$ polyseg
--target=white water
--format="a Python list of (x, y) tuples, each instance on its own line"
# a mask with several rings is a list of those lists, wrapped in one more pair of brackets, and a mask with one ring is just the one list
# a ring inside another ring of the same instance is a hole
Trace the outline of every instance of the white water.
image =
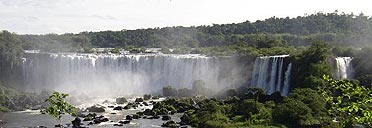
[(131, 54), (127, 55), (107, 54), (78, 54), (30, 53), (24, 61), (23, 66), (23, 78), (25, 82), (25, 90), (33, 90), (52, 89), (66, 92), (72, 94), (76, 93), (81, 94), (81, 93), (105, 96), (130, 95), (140, 95), (144, 93), (152, 93), (161, 92), (162, 87), (168, 85), (178, 88), (192, 88), (192, 83), (196, 80), (203, 80), (208, 88), (215, 91), (225, 88), (229, 88), (233, 85), (238, 85), (244, 82), (238, 79), (241, 75), (237, 74), (243, 67), (236, 63), (234, 59), (230, 58), (226, 60), (194, 54), (181, 55), (149, 54)]
[(352, 79), (352, 76), (353, 70), (351, 62), (353, 58), (351, 57), (336, 57), (337, 71), (336, 78), (339, 79)]
[[(268, 94), (278, 91), (283, 95), (288, 95), (290, 86), (290, 75), (291, 65), (293, 64), (289, 64), (285, 65), (284, 59), (289, 56), (287, 55), (279, 55), (277, 56), (268, 56), (260, 57), (256, 58), (254, 67), (252, 75), (251, 86), (261, 88)], [(284, 68), (286, 68), (285, 72), (284, 73)]]

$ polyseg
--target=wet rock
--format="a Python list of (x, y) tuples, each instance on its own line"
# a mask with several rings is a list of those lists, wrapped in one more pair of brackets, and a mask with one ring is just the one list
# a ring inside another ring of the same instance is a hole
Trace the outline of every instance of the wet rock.
[(37, 128), (48, 128), (45, 126), (37, 126)]
[(92, 121), (93, 119), (93, 117), (89, 116), (85, 116), (87, 117), (84, 117), (83, 121)]
[(161, 97), (157, 96), (153, 96), (152, 99), (159, 99)]
[(122, 110), (124, 108), (121, 106), (117, 106), (116, 108), (115, 106), (113, 110)]
[(102, 123), (100, 122), (102, 121), (98, 118), (97, 118), (92, 121), (96, 124)]
[(155, 119), (159, 119), (161, 117), (158, 115), (154, 115), (153, 118)]
[(136, 104), (132, 104), (131, 107), (136, 108), (138, 107), (139, 103), (134, 103)]
[(108, 106), (108, 108), (114, 108), (114, 106)]
[(131, 106), (129, 104), (127, 105), (122, 109), (126, 109), (126, 110), (131, 108)]
[(106, 122), (110, 120), (107, 118), (101, 118), (100, 121), (102, 122)]
[(145, 101), (141, 98), (136, 98), (135, 102), (139, 103), (137, 102), (142, 102)]
[(113, 115), (117, 113), (109, 113)]
[(136, 114), (140, 116), (143, 116), (144, 115), (143, 112), (137, 112)]
[(145, 106), (149, 106), (150, 105), (146, 102), (143, 102), (144, 107)]
[(81, 119), (78, 117), (77, 117), (72, 121), (72, 125), (74, 125), (71, 127), (76, 128), (80, 128), (81, 126), (80, 127)]
[(88, 113), (86, 116), (96, 117), (98, 115), (95, 113)]
[(123, 124), (115, 124), (112, 126), (123, 126)]
[(142, 113), (145, 115), (151, 115), (152, 113), (153, 112), (149, 109), (147, 109)]
[(105, 112), (105, 110), (103, 106), (94, 105), (94, 106), (89, 107), (86, 109), (90, 112)]
[(124, 121), (119, 121), (119, 123), (124, 124), (129, 124), (131, 122), (128, 120), (122, 120)]
[(55, 126), (55, 127), (59, 127), (60, 128), (61, 126), (62, 125), (58, 124), (56, 125)]
[(162, 124), (161, 126), (164, 127), (178, 127), (177, 123), (174, 121), (169, 121), (167, 122)]
[(89, 114), (85, 115), (83, 121), (92, 121), (97, 115), (94, 113), (87, 113)]
[(133, 116), (133, 119), (137, 119), (141, 118), (141, 116), (137, 114), (133, 114), (132, 118)]
[(167, 115), (163, 115), (165, 116), (162, 116), (162, 120), (167, 121), (165, 120), (170, 120), (171, 118), (171, 117)]
[(145, 94), (143, 98), (144, 100), (148, 100), (151, 99), (152, 95), (150, 94)]
[(134, 118), (130, 115), (127, 115), (126, 118), (126, 120), (132, 120)]
[(88, 125), (93, 125), (93, 122), (89, 122)]
[(116, 103), (119, 104), (123, 104), (127, 102), (127, 99), (124, 97), (118, 97), (120, 98), (116, 98)]

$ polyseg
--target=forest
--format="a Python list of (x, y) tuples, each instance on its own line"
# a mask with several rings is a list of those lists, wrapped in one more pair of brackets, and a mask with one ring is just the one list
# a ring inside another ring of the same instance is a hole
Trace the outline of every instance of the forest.
[[(72, 33), (61, 34), (31, 35), (21, 35), (3, 30), (0, 34), (0, 111), (6, 111), (10, 109), (6, 99), (20, 99), (24, 95), (34, 95), (13, 90), (7, 81), (11, 76), (7, 74), (22, 61), (23, 50), (39, 50), (45, 52), (92, 52), (92, 48), (114, 48), (131, 50), (139, 48), (162, 48), (163, 53), (180, 54), (196, 53), (211, 56), (250, 56), (255, 57), (269, 55), (279, 55), (288, 54), (294, 65), (292, 73), (291, 92), (289, 96), (281, 96), (277, 93), (267, 94), (260, 89), (243, 87), (239, 89), (228, 89), (225, 93), (206, 98), (193, 98), (196, 93), (205, 90), (202, 85), (191, 90), (178, 90), (169, 86), (163, 88), (163, 95), (173, 97), (161, 102), (157, 103), (151, 111), (152, 115), (164, 115), (171, 111), (175, 113), (183, 113), (180, 123), (168, 122), (163, 125), (169, 127), (177, 127), (179, 123), (196, 127), (206, 127), (210, 128), (223, 127), (323, 127), (372, 127), (372, 63), (372, 17), (363, 15), (345, 14), (336, 11), (332, 13), (318, 13), (290, 18), (282, 18), (274, 17), (253, 22), (247, 21), (240, 23), (184, 27), (180, 26), (131, 30)], [(344, 79), (338, 80), (332, 78), (332, 62), (329, 61), (331, 57), (344, 56), (353, 57), (353, 64), (355, 69), (354, 80), (349, 80)], [(195, 100), (196, 105), (192, 105)]]

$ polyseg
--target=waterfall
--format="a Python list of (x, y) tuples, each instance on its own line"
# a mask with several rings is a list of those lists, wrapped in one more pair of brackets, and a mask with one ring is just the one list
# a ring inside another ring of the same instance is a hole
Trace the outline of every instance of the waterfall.
[(351, 62), (353, 58), (351, 57), (336, 57), (337, 71), (336, 78), (339, 79), (352, 79), (352, 76), (353, 70)]
[(33, 90), (50, 89), (63, 91), (71, 93), (91, 92), (88, 94), (101, 95), (131, 95), (158, 92), (161, 92), (162, 86), (170, 85), (176, 88), (192, 88), (192, 83), (196, 80), (203, 80), (209, 88), (217, 90), (242, 83), (241, 74), (236, 74), (236, 71), (242, 71), (243, 66), (238, 65), (233, 58), (222, 59), (194, 54), (180, 55), (158, 54), (130, 54), (126, 55), (110, 54), (100, 54), (52, 53), (28, 53), (22, 64), (22, 73), (26, 90)]
[(287, 55), (280, 55), (276, 56), (271, 56), (257, 57), (255, 61), (251, 82), (251, 86), (261, 88), (268, 94), (278, 91), (283, 95), (288, 95), (289, 90), (290, 86), (290, 77), (291, 63), (285, 63), (285, 58), (289, 56)]

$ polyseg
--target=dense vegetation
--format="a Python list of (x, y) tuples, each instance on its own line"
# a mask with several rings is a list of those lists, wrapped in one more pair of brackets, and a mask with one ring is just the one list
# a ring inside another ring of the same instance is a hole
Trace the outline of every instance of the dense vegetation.
[(319, 13), (291, 18), (288, 17), (284, 18), (272, 17), (263, 21), (259, 20), (255, 22), (246, 21), (242, 23), (224, 24), (218, 24), (203, 26), (181, 27), (182, 26), (174, 27), (155, 28), (131, 30), (91, 32), (82, 32), (78, 34), (66, 34), (58, 35), (54, 34), (40, 35), (19, 35), (24, 43), (23, 47), (26, 49), (40, 49), (46, 51), (81, 51), (88, 50), (92, 47), (117, 47), (122, 48), (130, 46), (139, 47), (151, 47), (174, 48), (184, 49), (191, 48), (222, 47), (234, 45), (243, 45), (255, 48), (285, 47), (292, 46), (304, 46), (308, 45), (315, 40), (322, 40), (334, 45), (361, 47), (366, 46), (372, 41), (372, 18), (362, 14), (358, 15), (340, 13), (336, 11), (332, 13)]
[[(278, 93), (274, 93), (270, 95), (265, 94), (263, 90), (254, 88), (244, 88), (228, 90), (226, 94), (231, 95), (217, 96), (220, 98), (187, 98), (180, 96), (182, 98), (171, 98), (159, 103), (155, 104), (153, 109), (146, 112), (155, 115), (164, 115), (177, 113), (184, 113), (181, 119), (180, 125), (190, 125), (194, 127), (216, 128), (235, 127), (288, 127), (292, 128), (305, 127), (355, 127), (363, 125), (366, 127), (372, 127), (372, 100), (372, 90), (359, 85), (357, 82), (348, 80), (336, 80), (329, 78), (329, 76), (324, 75), (320, 80), (324, 82), (324, 85), (319, 85), (317, 89), (305, 88), (297, 88), (293, 90), (289, 96), (283, 97)], [(177, 127), (176, 123), (171, 124), (165, 123), (164, 125), (171, 127)]]

